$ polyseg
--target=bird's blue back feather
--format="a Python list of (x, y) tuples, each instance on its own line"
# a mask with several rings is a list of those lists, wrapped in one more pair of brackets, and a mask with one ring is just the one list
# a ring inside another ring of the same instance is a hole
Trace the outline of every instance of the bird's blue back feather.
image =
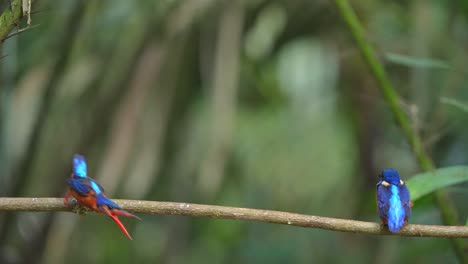
[(102, 187), (99, 185), (93, 180), (91, 180), (90, 183), (91, 188), (97, 193), (95, 194), (101, 194), (103, 191)]
[(389, 205), (390, 205), (388, 213), (388, 226), (390, 231), (395, 233), (399, 231), (403, 226), (404, 225), (405, 213), (402, 202), (400, 198), (400, 194), (398, 186), (394, 185), (392, 185), (388, 188), (390, 188), (391, 196), (389, 200)]

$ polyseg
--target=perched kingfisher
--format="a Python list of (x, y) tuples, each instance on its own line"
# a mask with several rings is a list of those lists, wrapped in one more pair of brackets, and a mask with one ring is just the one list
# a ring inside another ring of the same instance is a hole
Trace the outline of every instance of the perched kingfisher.
[(64, 205), (67, 206), (70, 194), (77, 200), (78, 204), (90, 209), (99, 213), (104, 213), (114, 220), (127, 237), (132, 240), (132, 238), (124, 226), (118, 218), (119, 215), (134, 218), (141, 220), (140, 218), (123, 210), (121, 207), (104, 195), (104, 189), (93, 179), (87, 176), (87, 165), (85, 159), (82, 155), (75, 154), (73, 158), (73, 172), (71, 176), (67, 181), (69, 188), (64, 198)]
[(411, 216), (411, 210), (410, 193), (403, 180), (401, 180), (397, 171), (393, 169), (384, 169), (379, 176), (381, 179), (377, 184), (377, 204), (380, 217), (384, 225), (387, 225), (390, 232), (395, 233), (399, 232), (399, 231)]

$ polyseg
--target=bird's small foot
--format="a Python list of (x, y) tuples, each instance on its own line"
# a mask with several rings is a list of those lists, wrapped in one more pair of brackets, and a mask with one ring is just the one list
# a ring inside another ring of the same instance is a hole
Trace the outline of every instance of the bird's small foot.
[(69, 205), (73, 207), (72, 210), (72, 212), (78, 214), (82, 216), (86, 215), (86, 213), (90, 211), (89, 209), (79, 204), (78, 203), (75, 199), (71, 199), (69, 203)]
[(69, 207), (74, 207), (78, 205), (78, 204), (77, 200), (73, 197), (72, 197), (67, 193), (64, 198), (64, 206)]
[(88, 213), (89, 211), (87, 208), (80, 205), (77, 206), (73, 208), (75, 209), (72, 210), (73, 212), (78, 214), (82, 216), (86, 215), (87, 211)]

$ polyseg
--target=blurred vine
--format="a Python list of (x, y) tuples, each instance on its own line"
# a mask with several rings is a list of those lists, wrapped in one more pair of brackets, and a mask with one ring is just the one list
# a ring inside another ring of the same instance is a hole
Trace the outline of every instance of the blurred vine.
[[(409, 144), (412, 148), (413, 152), (417, 159), (422, 170), (427, 171), (432, 171), (436, 168), (429, 156), (425, 151), (419, 135), (414, 129), (410, 120), (400, 106), (400, 101), (397, 93), (378, 58), (374, 49), (366, 39), (364, 30), (351, 6), (347, 0), (335, 0), (337, 8), (342, 18), (348, 27), (364, 59), (377, 82), (377, 86), (383, 94), (385, 99), (391, 110), (397, 122), (403, 131)], [(444, 190), (438, 190), (433, 194), (434, 200), (440, 210), (442, 219), (446, 225), (459, 225), (458, 214), (453, 203)], [(453, 239), (452, 242), (454, 249), (461, 263), (468, 263), (468, 256), (465, 246), (465, 241), (460, 239)]]

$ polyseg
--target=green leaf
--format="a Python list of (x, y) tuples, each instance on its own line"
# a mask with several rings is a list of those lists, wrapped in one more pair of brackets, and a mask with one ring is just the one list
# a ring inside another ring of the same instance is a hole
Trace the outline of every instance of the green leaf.
[(410, 191), (411, 195), (411, 200), (414, 201), (436, 190), (452, 185), (468, 181), (468, 166), (454, 166), (450, 167), (438, 169), (431, 172), (427, 172), (415, 175), (407, 181), (407, 185)]
[(415, 57), (406, 55), (391, 53), (386, 53), (385, 58), (389, 61), (393, 63), (402, 65), (410, 67), (423, 68), (433, 68), (446, 69), (450, 68), (449, 64), (441, 60), (430, 58)]
[(463, 103), (457, 100), (445, 97), (441, 97), (440, 101), (445, 104), (453, 106), (458, 109), (464, 112), (468, 113), (468, 104)]

